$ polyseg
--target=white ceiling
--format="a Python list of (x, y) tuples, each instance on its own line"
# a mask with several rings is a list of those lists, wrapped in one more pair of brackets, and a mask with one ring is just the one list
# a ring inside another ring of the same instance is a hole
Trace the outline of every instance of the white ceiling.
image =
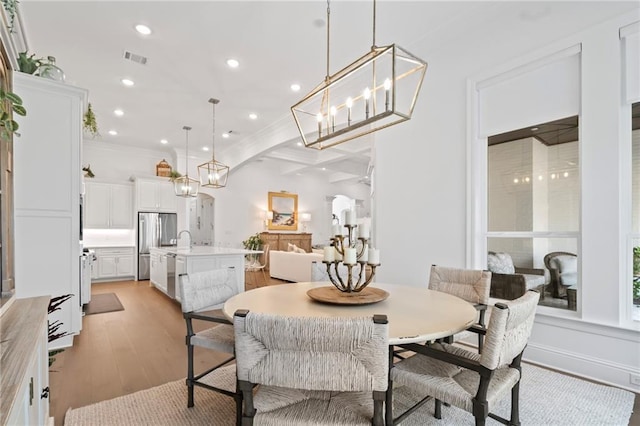
[[(283, 173), (300, 174), (327, 168), (335, 180), (360, 180), (367, 170), (370, 154), (370, 140), (357, 140), (321, 152), (297, 146), (290, 107), (323, 80), (326, 73), (326, 1), (320, 1), (107, 1), (41, 1), (21, 0), (19, 7), (29, 49), (38, 57), (55, 56), (69, 83), (89, 90), (89, 99), (96, 114), (101, 136), (91, 142), (181, 151), (185, 145), (184, 125), (194, 128), (189, 135), (190, 152), (206, 159), (212, 154), (201, 149), (212, 144), (212, 110), (208, 98), (221, 99), (216, 108), (216, 158), (235, 167), (250, 161), (273, 161)], [(376, 45), (395, 43), (409, 50), (419, 42), (434, 46), (461, 34), (461, 22), (480, 21), (482, 16), (499, 8), (515, 19), (531, 21), (549, 14), (550, 3), (472, 2), (444, 2), (379, 0), (377, 6)], [(368, 51), (372, 44), (372, 1), (332, 0), (331, 5), (331, 37), (330, 72), (334, 73)], [(148, 57), (147, 65), (141, 65), (122, 58), (125, 50)], [(154, 31), (148, 36), (139, 35), (133, 28), (139, 22), (147, 25)], [(241, 63), (237, 69), (227, 68), (227, 58), (237, 58)], [(126, 77), (135, 81), (135, 87), (124, 87), (119, 81)], [(293, 93), (289, 87), (293, 82), (302, 86), (300, 93)], [(112, 113), (117, 107), (125, 111), (123, 118)], [(223, 140), (221, 133), (231, 131), (232, 137)], [(258, 120), (249, 120), (248, 113), (257, 113)], [(108, 135), (110, 129), (117, 130), (118, 136)], [(168, 139), (169, 145), (160, 145), (160, 139)]]

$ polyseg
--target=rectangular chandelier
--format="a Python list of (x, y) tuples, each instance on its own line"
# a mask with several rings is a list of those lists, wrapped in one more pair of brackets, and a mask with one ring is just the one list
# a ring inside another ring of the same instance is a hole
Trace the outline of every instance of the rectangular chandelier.
[(306, 147), (310, 147), (322, 150), (353, 139), (410, 119), (427, 69), (427, 63), (397, 45), (393, 44), (388, 46), (376, 47), (343, 69), (328, 77), (311, 92), (291, 108), (297, 126)]

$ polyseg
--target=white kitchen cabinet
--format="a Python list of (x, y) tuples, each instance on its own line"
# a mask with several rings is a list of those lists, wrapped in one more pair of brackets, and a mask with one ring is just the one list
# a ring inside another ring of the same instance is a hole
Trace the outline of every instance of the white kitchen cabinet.
[[(14, 141), (14, 174), (15, 284), (16, 297), (24, 298), (48, 295), (53, 297), (71, 294), (72, 298), (60, 306), (60, 310), (52, 313), (48, 319), (62, 323), (59, 333), (67, 332), (70, 334), (51, 343), (51, 349), (72, 346), (74, 334), (78, 334), (82, 327), (82, 310), (80, 300), (80, 258), (82, 248), (80, 242), (80, 207), (82, 120), (86, 105), (87, 91), (67, 84), (18, 72), (13, 75), (14, 92), (19, 93), (28, 111), (25, 117), (14, 117), (20, 126), (20, 137)], [(38, 260), (38, 265), (34, 268), (34, 253), (47, 253)]]
[(151, 252), (150, 257), (150, 282), (166, 294), (168, 291), (168, 275), (167, 256), (163, 254)]
[(95, 248), (96, 261), (94, 267), (97, 262), (97, 274), (92, 274), (92, 278), (97, 281), (106, 280), (131, 279), (134, 277), (134, 252), (133, 248)]
[(0, 425), (44, 425), (49, 423), (49, 388), (47, 334), (47, 307), (50, 299), (45, 296), (32, 298), (17, 299), (2, 316), (0, 322), (1, 330), (0, 334), (7, 343), (1, 346), (1, 356), (3, 363), (3, 373), (0, 379)]
[(172, 183), (166, 178), (137, 178), (135, 187), (137, 203), (137, 211), (150, 212), (177, 212), (177, 198), (174, 191)]
[(133, 190), (130, 185), (105, 183), (85, 182), (85, 228), (94, 229), (133, 229), (133, 203), (132, 196)]

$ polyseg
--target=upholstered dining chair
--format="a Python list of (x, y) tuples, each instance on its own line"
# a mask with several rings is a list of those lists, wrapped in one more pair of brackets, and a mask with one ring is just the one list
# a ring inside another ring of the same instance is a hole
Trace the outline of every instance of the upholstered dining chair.
[[(429, 280), (429, 289), (447, 293), (457, 296), (473, 304), (478, 311), (478, 320), (477, 325), (483, 329), (485, 326), (485, 315), (489, 300), (491, 280), (491, 272), (481, 270), (459, 269), (432, 265)], [(481, 353), (483, 346), (483, 334), (478, 334), (478, 349)], [(458, 339), (466, 337), (472, 333), (468, 331), (456, 334), (454, 339)]]
[[(424, 346), (417, 344), (401, 345), (406, 349), (415, 351), (417, 354), (395, 364), (391, 369), (386, 404), (387, 409), (386, 416), (387, 425), (398, 424), (431, 397), (435, 398), (435, 418), (442, 418), (442, 401), (474, 414), (476, 425), (484, 425), (488, 416), (505, 424), (519, 425), (519, 387), (521, 376), (521, 358), (531, 333), (539, 296), (538, 291), (530, 290), (518, 299), (495, 304), (486, 332), (485, 348), (481, 354), (470, 351), (445, 343), (436, 343)], [(401, 415), (393, 419), (393, 387), (404, 386), (428, 396)], [(509, 421), (490, 412), (500, 400), (511, 390), (511, 412)]]
[[(388, 379), (388, 326), (386, 316), (350, 318), (285, 317), (237, 310), (234, 317), (237, 375), (244, 402), (242, 425), (262, 424), (277, 425), (380, 425), (384, 424), (383, 408)], [(254, 396), (253, 387), (259, 383)]]
[[(255, 275), (256, 272), (262, 272), (264, 283), (268, 284), (269, 281), (266, 274), (265, 270), (269, 257), (270, 244), (265, 244), (262, 249), (263, 253), (263, 262), (261, 262), (256, 258), (246, 264), (245, 268), (245, 272), (251, 273), (251, 275)], [(257, 285), (257, 280), (253, 283)]]
[[(237, 415), (236, 419), (239, 426), (241, 417), (242, 395), (237, 386), (234, 364), (229, 363), (234, 359), (235, 344), (234, 339), (234, 331), (231, 322), (222, 316), (204, 315), (203, 311), (220, 309), (226, 300), (238, 293), (235, 268), (231, 267), (190, 274), (180, 274), (179, 279), (179, 292), (181, 305), (187, 328), (186, 342), (188, 363), (186, 384), (188, 388), (188, 407), (194, 407), (194, 386), (198, 386), (233, 397), (236, 403)], [(195, 346), (229, 354), (226, 359), (203, 372), (195, 376), (194, 367), (194, 350)], [(217, 325), (196, 333), (193, 326), (193, 320), (207, 321)]]

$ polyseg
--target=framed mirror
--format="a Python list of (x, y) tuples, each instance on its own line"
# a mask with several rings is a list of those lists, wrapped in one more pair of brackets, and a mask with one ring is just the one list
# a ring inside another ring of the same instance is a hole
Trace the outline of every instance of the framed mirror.
[(268, 192), (268, 210), (273, 213), (273, 217), (268, 221), (268, 230), (279, 230), (296, 231), (298, 227), (298, 195), (285, 192)]

